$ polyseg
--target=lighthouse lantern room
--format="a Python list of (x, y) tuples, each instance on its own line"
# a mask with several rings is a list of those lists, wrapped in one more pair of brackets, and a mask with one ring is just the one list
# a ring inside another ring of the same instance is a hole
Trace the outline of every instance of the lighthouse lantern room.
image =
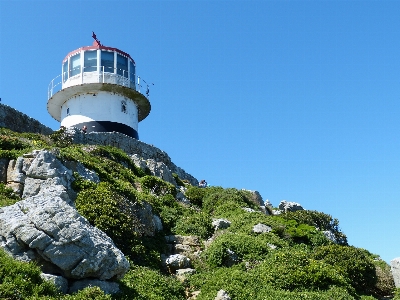
[[(62, 74), (54, 79), (50, 84), (47, 107), (48, 111), (53, 118), (60, 122), (62, 127), (71, 127), (84, 128), (84, 132), (119, 132), (134, 138), (138, 139), (138, 123), (147, 117), (151, 109), (150, 103), (148, 99), (148, 88), (146, 93), (147, 97), (136, 90), (136, 64), (129, 54), (116, 48), (103, 46), (93, 33), (94, 42), (92, 46), (81, 47), (69, 53), (62, 62)], [(55, 93), (57, 89), (61, 89)]]

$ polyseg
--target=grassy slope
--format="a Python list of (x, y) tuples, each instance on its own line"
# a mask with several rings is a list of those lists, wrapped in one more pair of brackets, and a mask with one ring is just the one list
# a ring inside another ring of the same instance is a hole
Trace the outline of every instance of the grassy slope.
[[(87, 289), (74, 295), (59, 295), (53, 288), (38, 277), (39, 269), (35, 265), (17, 262), (0, 252), (0, 298), (15, 299), (113, 299), (186, 299), (185, 295), (201, 289), (198, 299), (214, 299), (218, 290), (223, 289), (234, 299), (377, 299), (380, 295), (390, 294), (393, 289), (388, 266), (366, 250), (348, 246), (345, 235), (340, 231), (337, 220), (326, 214), (313, 211), (305, 211), (274, 216), (245, 212), (242, 207), (256, 208), (249, 192), (215, 187), (203, 189), (188, 186), (187, 196), (194, 206), (183, 206), (174, 199), (176, 192), (173, 186), (136, 168), (127, 155), (119, 149), (109, 147), (73, 145), (61, 133), (57, 133), (51, 138), (33, 134), (19, 134), (0, 128), (0, 158), (14, 158), (33, 149), (58, 148), (58, 157), (63, 160), (78, 160), (88, 168), (96, 171), (102, 182), (97, 185), (83, 180), (75, 173), (74, 189), (79, 192), (76, 202), (77, 209), (93, 224), (108, 234), (129, 259), (132, 265), (131, 269), (120, 282), (122, 293), (112, 296), (105, 295), (96, 288)], [(231, 226), (214, 237), (214, 242), (192, 261), (197, 272), (182, 283), (162, 270), (160, 255), (166, 248), (163, 236), (167, 234), (198, 235), (204, 241), (215, 233), (211, 225), (212, 218), (225, 218), (231, 221)], [(152, 204), (154, 211), (163, 221), (164, 231), (152, 238), (142, 236), (139, 222), (126, 209), (131, 203), (145, 201)], [(10, 205), (19, 199), (0, 184), (0, 206)], [(272, 232), (265, 234), (252, 234), (252, 227), (259, 223), (271, 226)], [(341, 245), (333, 244), (324, 237), (320, 230), (332, 230)], [(237, 264), (227, 267), (229, 250), (237, 254)]]

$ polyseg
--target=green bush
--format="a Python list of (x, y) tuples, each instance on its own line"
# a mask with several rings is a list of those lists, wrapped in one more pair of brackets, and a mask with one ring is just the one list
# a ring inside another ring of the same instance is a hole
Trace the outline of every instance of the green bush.
[(204, 196), (202, 206), (205, 211), (212, 214), (222, 214), (235, 208), (244, 207), (254, 208), (252, 209), (258, 210), (257, 206), (252, 200), (249, 196), (249, 193), (245, 191), (232, 188), (224, 189), (220, 187), (211, 187), (206, 189), (206, 195)]
[(196, 213), (192, 210), (188, 211), (187, 209), (184, 214), (177, 219), (176, 224), (172, 231), (174, 234), (185, 235), (194, 235), (199, 236), (204, 239), (206, 239), (210, 237), (214, 231), (212, 225), (212, 221), (209, 215), (203, 212), (198, 212)]
[(162, 274), (157, 271), (144, 267), (132, 266), (131, 268), (121, 281), (121, 294), (116, 298), (127, 300), (133, 299), (138, 300), (182, 300), (186, 299), (183, 285), (172, 277), (162, 275)]
[(186, 198), (194, 205), (199, 206), (197, 207), (202, 207), (202, 205), (203, 199), (207, 192), (207, 189), (197, 187), (193, 186), (189, 186), (186, 192), (185, 193)]
[(317, 300), (354, 300), (354, 298), (346, 289), (333, 286), (324, 291), (295, 291), (283, 290), (272, 286), (267, 282), (265, 282), (264, 277), (259, 276), (259, 271), (257, 266), (253, 269), (247, 271), (243, 264), (227, 268), (216, 268), (203, 273), (190, 276), (189, 281), (189, 287), (190, 291), (202, 290), (196, 299), (199, 300), (210, 300), (214, 299), (218, 291), (222, 289), (228, 293), (232, 299), (272, 300), (304, 300), (308, 299)]
[(15, 260), (7, 254), (0, 247), (0, 298), (3, 299), (15, 300), (20, 299), (37, 299), (46, 296), (55, 296), (59, 294), (54, 285), (45, 281), (40, 277), (41, 271), (39, 267), (32, 263), (21, 262)]
[(146, 175), (140, 179), (141, 186), (144, 191), (158, 196), (163, 196), (167, 194), (169, 194), (175, 197), (177, 192), (175, 186), (157, 177), (153, 176)]
[(219, 267), (227, 265), (228, 254), (228, 250), (233, 251), (238, 257), (241, 262), (242, 260), (249, 261), (263, 261), (269, 253), (273, 251), (269, 245), (276, 245), (272, 242), (276, 240), (272, 234), (265, 234), (254, 236), (242, 233), (233, 234), (231, 233), (226, 233), (217, 238), (203, 254), (208, 264), (213, 267)]
[(275, 252), (256, 269), (254, 270), (263, 281), (278, 289), (297, 291), (308, 291), (327, 290), (332, 286), (344, 288), (353, 294), (354, 291), (348, 282), (346, 276), (328, 263), (311, 258), (309, 250), (305, 247), (291, 247), (285, 248)]
[[(128, 165), (124, 161), (130, 158), (125, 154), (121, 153), (116, 148), (107, 146), (89, 146), (76, 145), (60, 149), (59, 158), (63, 161), (67, 160), (70, 161), (77, 161), (83, 164), (87, 168), (96, 172), (102, 182), (109, 182), (117, 192), (124, 195), (133, 201), (136, 199), (136, 186), (137, 174), (142, 174), (136, 168), (131, 165)], [(123, 160), (121, 165), (120, 159)], [(123, 164), (129, 166), (125, 167)]]
[(398, 289), (395, 289), (394, 296), (393, 300), (400, 300), (400, 288), (396, 288)]
[(315, 227), (305, 224), (299, 224), (299, 226), (295, 220), (288, 220), (287, 223), (288, 224), (286, 228), (286, 233), (290, 235), (294, 242), (298, 243), (302, 243), (314, 246), (320, 246), (325, 245), (331, 242), (324, 236), (322, 232), (316, 230)]
[(0, 207), (12, 205), (13, 204), (20, 200), (20, 197), (16, 194), (15, 194), (11, 188), (6, 187), (4, 183), (0, 183)]
[(330, 231), (333, 233), (338, 244), (343, 245), (347, 245), (347, 237), (341, 231), (339, 227), (339, 222), (337, 219), (333, 219), (330, 215), (320, 212), (307, 210), (302, 210), (294, 212), (288, 212), (280, 215), (280, 217), (289, 220), (294, 220), (301, 224), (306, 224), (317, 228), (322, 231)]
[(110, 146), (97, 146), (99, 147), (95, 147), (91, 153), (92, 155), (106, 158), (113, 161), (123, 165), (126, 168), (132, 171), (136, 176), (141, 177), (145, 176), (146, 175), (144, 171), (137, 167), (129, 156), (122, 150), (118, 148)]
[(110, 300), (114, 298), (110, 295), (106, 295), (99, 287), (89, 287), (70, 295), (66, 295), (58, 299), (73, 300)]
[(132, 202), (120, 194), (116, 192), (110, 184), (105, 182), (102, 182), (97, 185), (95, 189), (88, 189), (79, 193), (75, 202), (77, 210), (93, 225), (105, 232), (125, 254), (132, 254), (132, 247), (137, 244), (137, 239), (142, 231), (141, 225), (139, 221), (132, 210)]
[(74, 180), (71, 185), (72, 188), (77, 192), (84, 191), (82, 190), (89, 189), (95, 189), (97, 184), (89, 180), (85, 180), (84, 178), (80, 176), (78, 172), (74, 172), (73, 174)]
[(375, 266), (375, 271), (377, 279), (375, 286), (370, 287), (371, 294), (378, 298), (381, 298), (385, 296), (391, 296), (395, 287), (393, 277), (390, 266), (384, 261), (375, 256), (373, 262)]
[(24, 142), (22, 142), (20, 138), (1, 135), (0, 136), (0, 149), (3, 150), (20, 150), (31, 147), (30, 146), (30, 145)]
[(54, 146), (61, 148), (64, 148), (72, 145), (73, 143), (73, 138), (67, 133), (67, 129), (65, 127), (61, 127), (59, 130), (55, 131), (49, 136), (52, 141)]
[(312, 258), (321, 261), (332, 266), (346, 277), (357, 292), (363, 294), (367, 294), (370, 292), (370, 288), (375, 286), (377, 279), (375, 267), (371, 258), (365, 250), (358, 248), (333, 244), (326, 246), (322, 246), (315, 249)]

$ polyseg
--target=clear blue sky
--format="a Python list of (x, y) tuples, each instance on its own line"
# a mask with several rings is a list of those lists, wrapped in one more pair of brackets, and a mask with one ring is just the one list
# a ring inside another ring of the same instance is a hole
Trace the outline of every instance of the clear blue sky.
[(92, 45), (92, 30), (104, 45), (118, 48), (130, 54), (136, 62), (138, 75), (155, 85), (150, 90), (152, 110), (148, 118), (139, 124), (140, 139), (167, 152), (175, 163), (199, 179), (205, 179), (212, 185), (257, 190), (276, 207), (281, 200), (298, 202), (306, 209), (322, 211), (337, 218), (351, 245), (368, 249), (387, 261), (400, 256), (399, 224), (400, 220), (400, 117), (400, 1), (83, 1), (0, 1), (0, 96), (2, 101), (56, 130), (60, 125), (49, 116), (46, 109), (48, 83), (61, 72), (61, 62), (67, 53), (82, 46)]

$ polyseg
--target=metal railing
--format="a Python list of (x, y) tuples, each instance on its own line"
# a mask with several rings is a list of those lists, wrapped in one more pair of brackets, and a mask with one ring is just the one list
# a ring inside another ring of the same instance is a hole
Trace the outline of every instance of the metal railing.
[[(75, 68), (75, 70), (79, 69), (79, 73), (72, 76), (68, 76), (68, 79), (62, 80), (66, 77), (62, 75), (66, 73), (64, 73), (57, 76), (51, 81), (48, 87), (48, 99), (50, 99), (53, 95), (61, 90), (61, 89), (76, 85), (84, 84), (97, 83), (109, 83), (116, 84), (134, 89), (140, 92), (140, 88), (143, 86), (140, 83), (140, 77), (137, 77), (139, 82), (136, 82), (136, 78), (130, 79), (128, 71), (121, 69), (107, 67), (105, 72), (105, 66), (101, 66), (101, 70), (87, 71), (85, 73), (84, 69), (89, 69), (93, 70), (93, 66), (83, 68), (79, 67)], [(147, 87), (146, 94), (147, 99), (149, 95), (149, 91)], [(74, 69), (69, 72), (73, 73)], [(113, 72), (109, 72), (112, 69)]]

